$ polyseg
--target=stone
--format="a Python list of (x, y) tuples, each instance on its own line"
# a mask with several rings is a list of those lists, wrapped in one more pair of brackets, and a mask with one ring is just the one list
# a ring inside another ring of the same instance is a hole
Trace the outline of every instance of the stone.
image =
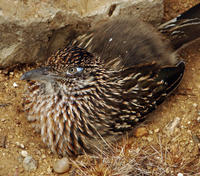
[(23, 161), (23, 166), (26, 171), (35, 171), (37, 169), (38, 165), (37, 161), (30, 156), (26, 156)]
[(158, 128), (153, 131), (156, 133), (157, 133), (161, 130)]
[(184, 176), (184, 174), (180, 173), (178, 173), (177, 176)]
[(75, 38), (80, 34), (86, 32), (90, 26), (103, 19), (108, 19), (114, 16), (121, 16), (126, 15), (139, 17), (144, 20), (153, 23), (153, 24), (161, 22), (163, 15), (163, 1), (161, 0), (116, 0), (82, 0), (78, 1), (74, 0), (68, 1), (57, 1), (47, 0), (43, 1), (35, 0), (0, 0), (0, 35), (1, 33), (0, 42), (0, 68), (11, 66), (20, 63), (33, 63), (44, 60), (59, 48), (66, 46), (69, 42)]
[(134, 136), (138, 138), (139, 137), (147, 136), (149, 134), (148, 130), (144, 127), (139, 127), (135, 129), (134, 132)]
[(16, 144), (19, 148), (24, 149), (25, 147), (25, 146), (17, 141)]
[(18, 86), (18, 85), (15, 81), (13, 84), (14, 89), (15, 88), (19, 87)]
[(20, 156), (27, 157), (28, 156), (28, 152), (24, 150), (22, 150), (20, 154), (22, 155)]
[(46, 155), (44, 154), (42, 154), (41, 158), (44, 159), (46, 158)]
[(169, 122), (165, 128), (165, 133), (169, 135), (173, 134), (175, 130), (175, 128), (176, 128), (180, 125), (181, 119), (178, 117), (175, 118), (171, 121)]
[(67, 157), (65, 157), (61, 159), (56, 161), (54, 165), (53, 166), (54, 171), (57, 173), (64, 173), (68, 171), (69, 171), (70, 167), (70, 163)]

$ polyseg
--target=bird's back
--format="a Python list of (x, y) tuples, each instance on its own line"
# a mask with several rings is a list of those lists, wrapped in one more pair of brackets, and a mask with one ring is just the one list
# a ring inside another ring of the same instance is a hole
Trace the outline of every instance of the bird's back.
[(74, 41), (73, 40), (73, 45), (83, 48), (92, 53), (93, 53), (103, 59), (105, 63), (112, 65), (113, 59), (115, 63), (117, 57), (119, 62), (120, 59), (120, 64), (111, 68), (115, 69), (126, 68), (134, 65), (146, 63), (150, 63), (154, 60), (157, 64), (164, 65), (174, 65), (177, 63), (177, 59), (171, 50), (168, 44), (163, 42), (160, 35), (155, 30), (151, 25), (145, 24), (137, 19), (133, 18), (122, 18), (118, 17), (109, 20), (108, 22), (104, 22), (94, 27), (86, 34), (79, 37)]

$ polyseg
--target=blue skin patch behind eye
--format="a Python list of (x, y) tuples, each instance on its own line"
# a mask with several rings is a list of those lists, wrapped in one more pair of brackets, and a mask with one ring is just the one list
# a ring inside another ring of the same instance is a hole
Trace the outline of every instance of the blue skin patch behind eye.
[(84, 68), (78, 67), (77, 68), (77, 72), (81, 72), (83, 69)]

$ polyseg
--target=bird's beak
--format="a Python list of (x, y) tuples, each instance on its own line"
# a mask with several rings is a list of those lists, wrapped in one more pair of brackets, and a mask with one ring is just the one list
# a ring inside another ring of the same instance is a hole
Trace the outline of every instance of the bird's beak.
[(42, 68), (38, 68), (27, 72), (22, 75), (20, 79), (23, 80), (29, 80), (40, 81), (45, 80), (43, 81), (48, 81), (50, 77), (49, 71), (48, 67), (40, 67)]

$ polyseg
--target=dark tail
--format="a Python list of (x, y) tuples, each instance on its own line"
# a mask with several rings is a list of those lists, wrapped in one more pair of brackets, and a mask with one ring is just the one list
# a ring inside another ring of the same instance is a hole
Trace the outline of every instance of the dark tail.
[[(156, 95), (156, 94), (153, 96), (158, 96), (159, 98), (156, 97), (157, 101), (156, 104), (158, 105), (162, 103), (165, 99), (166, 96), (170, 95), (173, 91), (174, 90), (178, 87), (182, 79), (184, 73), (185, 67), (185, 63), (182, 61), (181, 61), (174, 67), (166, 67), (162, 69), (161, 70), (159, 74), (158, 80), (163, 80), (165, 82), (165, 86), (161, 89), (164, 89)], [(159, 94), (162, 93), (161, 95)]]
[(178, 87), (179, 84), (182, 79), (184, 73), (185, 67), (185, 63), (182, 61), (181, 61), (175, 66), (177, 67), (169, 67), (163, 68), (160, 74), (163, 74), (165, 78), (164, 79), (167, 84), (166, 93), (169, 94), (177, 87)]
[(163, 24), (159, 27), (159, 31), (169, 38), (171, 40), (172, 46), (175, 50), (179, 49), (179, 48), (188, 43), (200, 37), (200, 3), (198, 4), (182, 14), (175, 18)]

